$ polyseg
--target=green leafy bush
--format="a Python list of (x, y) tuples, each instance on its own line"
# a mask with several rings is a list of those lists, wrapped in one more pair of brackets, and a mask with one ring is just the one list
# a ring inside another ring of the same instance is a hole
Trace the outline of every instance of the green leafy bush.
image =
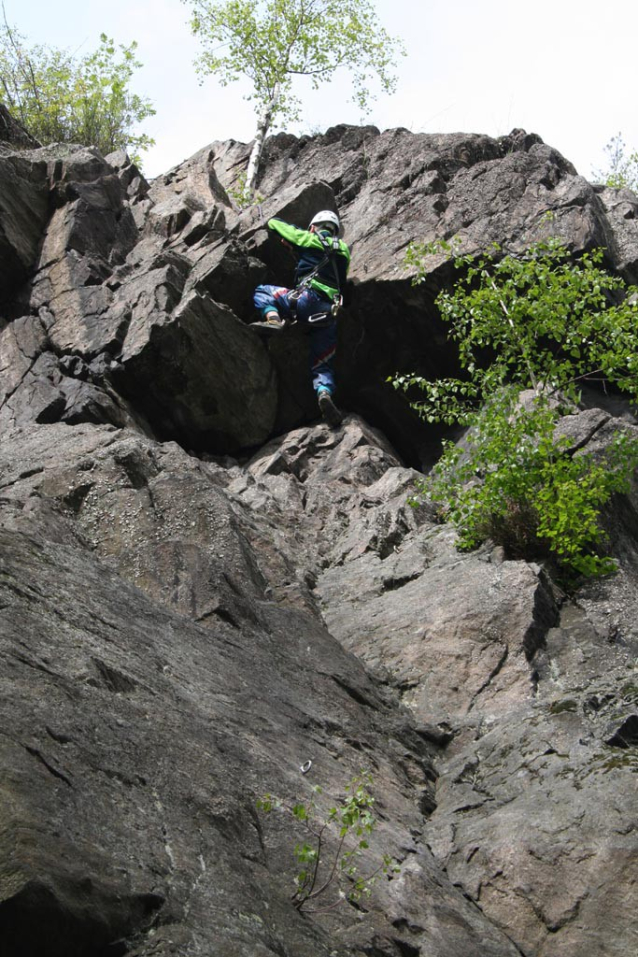
[(77, 60), (68, 52), (41, 45), (28, 46), (23, 35), (6, 23), (0, 30), (0, 99), (27, 131), (44, 145), (55, 142), (74, 143), (97, 147), (104, 156), (117, 149), (126, 149), (135, 161), (139, 162), (138, 153), (152, 146), (154, 141), (145, 134), (136, 134), (132, 131), (142, 121), (155, 113), (150, 101), (131, 92), (129, 87), (134, 71), (142, 65), (135, 58), (136, 43), (117, 48), (111, 39), (102, 33), (97, 51)]
[[(445, 443), (442, 457), (432, 474), (419, 485), (418, 494), (437, 503), (443, 516), (458, 528), (460, 548), (473, 548), (488, 538), (504, 545), (510, 556), (551, 557), (565, 574), (599, 575), (614, 570), (614, 561), (600, 553), (605, 538), (600, 523), (601, 511), (614, 493), (627, 491), (638, 460), (638, 441), (621, 431), (601, 455), (574, 451), (567, 437), (557, 437), (556, 426), (562, 415), (577, 408), (581, 383), (593, 379), (612, 383), (635, 399), (638, 395), (638, 342), (636, 290), (602, 268), (603, 251), (597, 249), (574, 262), (562, 242), (554, 240), (536, 244), (520, 256), (500, 256), (500, 249), (479, 257), (455, 257), (463, 273), (453, 291), (441, 293), (436, 301), (458, 347), (464, 377), (429, 381), (414, 375), (398, 375), (392, 380), (396, 389), (423, 396), (410, 402), (427, 421), (463, 424), (469, 428), (463, 444)], [(416, 282), (424, 280), (428, 256), (441, 251), (441, 245), (413, 245), (408, 259), (417, 270)], [(519, 396), (526, 389), (531, 393), (523, 403)]]
[[(340, 803), (330, 808), (323, 814), (318, 810), (317, 800), (322, 793), (321, 786), (313, 786), (310, 800), (306, 803), (298, 802), (291, 807), (269, 793), (257, 802), (257, 807), (266, 814), (276, 809), (285, 811), (302, 826), (306, 837), (294, 845), (293, 851), (296, 862), (295, 889), (291, 899), (295, 908), (310, 913), (321, 913), (332, 909), (345, 900), (355, 901), (370, 895), (372, 887), (381, 874), (398, 873), (399, 867), (395, 860), (385, 854), (373, 871), (364, 876), (359, 873), (359, 860), (370, 848), (370, 838), (377, 822), (372, 812), (374, 800), (370, 792), (371, 775), (363, 771), (345, 786), (345, 793)], [(315, 906), (318, 898), (324, 898), (319, 907)]]
[(459, 530), (459, 547), (465, 550), (474, 548), (488, 538), (503, 545), (511, 557), (543, 558), (551, 555), (565, 571), (585, 575), (600, 575), (614, 570), (613, 560), (595, 553), (605, 538), (599, 522), (601, 510), (615, 492), (628, 491), (630, 473), (638, 462), (638, 443), (620, 432), (601, 458), (581, 453), (573, 455), (569, 440), (555, 435), (557, 412), (545, 396), (537, 396), (530, 409), (520, 405), (517, 388), (503, 387), (480, 411), (468, 418), (471, 427), (464, 446), (447, 443), (441, 460), (432, 475), (420, 485), (420, 493), (439, 505), (442, 515)]
[(595, 181), (610, 187), (621, 188), (629, 188), (636, 192), (638, 191), (638, 151), (634, 150), (628, 153), (626, 145), (621, 134), (619, 133), (609, 141), (604, 150), (607, 155), (608, 161), (607, 169), (601, 170), (594, 170), (592, 174)]

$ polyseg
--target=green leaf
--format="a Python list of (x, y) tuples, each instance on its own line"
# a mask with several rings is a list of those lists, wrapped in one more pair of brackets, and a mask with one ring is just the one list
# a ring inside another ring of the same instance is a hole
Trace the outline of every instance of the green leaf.
[[(503, 255), (497, 250), (474, 259), (465, 257), (456, 261), (463, 272), (453, 290), (441, 292), (436, 302), (459, 350), (459, 362), (468, 379), (439, 379), (429, 383), (417, 376), (401, 374), (412, 407), (428, 422), (461, 423), (469, 427), (462, 449), (447, 443), (437, 466), (412, 499), (435, 501), (458, 532), (458, 547), (467, 551), (488, 537), (503, 544), (512, 556), (552, 557), (566, 574), (606, 574), (613, 563), (599, 551), (605, 543), (599, 520), (601, 509), (617, 489), (626, 488), (638, 460), (636, 441), (610, 446), (602, 463), (586, 455), (571, 456), (568, 440), (555, 438), (556, 420), (578, 401), (578, 385), (594, 372), (638, 400), (638, 339), (634, 288), (602, 270), (603, 250), (594, 250), (575, 262), (558, 239), (534, 244), (520, 256)], [(417, 274), (426, 269), (430, 249), (413, 244), (409, 259)], [(517, 396), (522, 389), (532, 390), (536, 398), (527, 408), (520, 405)], [(551, 399), (556, 393), (563, 394), (562, 405)], [(492, 352), (493, 360), (486, 363), (484, 349)], [(411, 398), (415, 390), (422, 392), (421, 400)]]

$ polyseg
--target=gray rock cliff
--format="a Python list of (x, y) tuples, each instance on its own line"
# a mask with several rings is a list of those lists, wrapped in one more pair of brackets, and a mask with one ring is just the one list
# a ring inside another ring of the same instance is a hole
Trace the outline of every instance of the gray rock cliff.
[[(234, 142), (212, 144), (150, 184), (121, 152), (106, 157), (80, 146), (0, 150), (0, 676), (1, 689), (0, 936), (6, 957), (181, 957), (218, 954), (222, 957), (633, 957), (636, 951), (638, 712), (638, 498), (629, 494), (607, 518), (620, 573), (565, 596), (533, 562), (511, 561), (489, 544), (468, 555), (457, 552), (452, 530), (407, 501), (417, 476), (437, 455), (441, 433), (424, 427), (385, 381), (395, 370), (439, 374), (455, 363), (433, 300), (453, 275), (443, 255), (417, 288), (402, 261), (409, 241), (461, 236), (469, 253), (496, 241), (514, 251), (554, 230), (576, 252), (603, 245), (609, 268), (638, 281), (638, 199), (630, 192), (593, 187), (537, 136), (418, 135), (339, 126), (318, 137), (273, 136), (266, 144), (257, 204), (240, 212), (232, 196), (250, 147)], [(299, 330), (265, 341), (250, 327), (254, 285), (290, 279), (291, 263), (264, 227), (273, 214), (303, 225), (317, 209), (335, 204), (341, 213), (354, 259), (338, 346), (339, 400), (347, 415), (338, 430), (320, 423), (307, 372), (307, 340)], [(309, 800), (315, 785), (325, 813), (361, 769), (371, 772), (377, 822), (369, 853), (370, 871), (384, 853), (398, 859), (401, 871), (378, 880), (369, 897), (312, 915), (293, 908), (294, 846), (304, 835), (286, 812), (259, 813), (255, 801), (269, 791), (292, 803)], [(638, 428), (631, 413), (594, 395), (587, 408), (560, 423), (577, 444), (597, 448), (616, 427)]]

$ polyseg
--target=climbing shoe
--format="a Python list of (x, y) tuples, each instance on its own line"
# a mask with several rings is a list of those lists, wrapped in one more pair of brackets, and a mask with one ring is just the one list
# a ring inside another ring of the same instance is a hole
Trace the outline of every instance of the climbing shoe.
[(285, 327), (286, 323), (277, 312), (273, 311), (266, 314), (263, 321), (255, 322), (251, 324), (256, 330), (267, 334), (281, 332)]
[(318, 401), (319, 407), (322, 417), (327, 424), (335, 429), (342, 423), (343, 415), (335, 404), (330, 393), (324, 389), (318, 393)]

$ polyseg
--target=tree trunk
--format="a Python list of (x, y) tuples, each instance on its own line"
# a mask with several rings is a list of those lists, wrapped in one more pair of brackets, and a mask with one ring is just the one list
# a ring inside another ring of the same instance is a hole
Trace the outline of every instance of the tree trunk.
[(250, 156), (247, 170), (245, 191), (248, 197), (252, 198), (254, 192), (261, 155), (265, 139), (271, 124), (273, 113), (278, 102), (280, 94), (280, 84), (276, 84), (273, 95), (270, 101), (259, 119), (256, 135)]

